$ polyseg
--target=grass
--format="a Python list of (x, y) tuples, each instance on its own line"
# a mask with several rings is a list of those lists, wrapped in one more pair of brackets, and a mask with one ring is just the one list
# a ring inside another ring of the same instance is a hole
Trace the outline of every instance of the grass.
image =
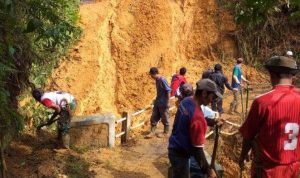
[(91, 177), (91, 175), (89, 171), (90, 163), (83, 159), (72, 156), (69, 156), (66, 163), (65, 170), (66, 175), (71, 178), (84, 178)]
[(89, 151), (90, 150), (88, 146), (84, 146), (78, 147), (71, 145), (71, 149), (80, 154), (83, 154)]

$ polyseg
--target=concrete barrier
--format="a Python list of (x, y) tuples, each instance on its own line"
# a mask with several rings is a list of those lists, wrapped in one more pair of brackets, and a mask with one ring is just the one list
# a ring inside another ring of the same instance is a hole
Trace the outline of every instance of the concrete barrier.
[(115, 143), (115, 116), (112, 114), (98, 114), (100, 115), (82, 116), (74, 116), (71, 121), (70, 138), (71, 145), (77, 146), (82, 147), (80, 146), (97, 147), (114, 147)]

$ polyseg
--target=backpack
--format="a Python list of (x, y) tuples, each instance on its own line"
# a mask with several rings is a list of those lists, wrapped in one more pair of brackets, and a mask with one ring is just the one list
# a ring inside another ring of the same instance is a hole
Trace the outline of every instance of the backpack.
[(180, 86), (182, 84), (186, 83), (186, 80), (184, 76), (177, 74), (176, 74), (172, 76), (171, 87), (171, 96), (175, 96), (177, 90)]
[(210, 78), (210, 75), (215, 72), (214, 71), (213, 69), (209, 69), (205, 71), (202, 73), (202, 79), (206, 79)]

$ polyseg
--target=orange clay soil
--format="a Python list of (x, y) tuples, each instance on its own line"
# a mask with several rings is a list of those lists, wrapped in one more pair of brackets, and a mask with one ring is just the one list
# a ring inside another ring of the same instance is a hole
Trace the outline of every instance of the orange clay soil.
[[(124, 111), (132, 112), (149, 105), (155, 96), (155, 84), (147, 74), (150, 66), (158, 66), (160, 73), (170, 81), (171, 77), (182, 65), (187, 68), (187, 81), (193, 84), (199, 79), (203, 71), (212, 67), (216, 63), (223, 64), (224, 73), (230, 78), (233, 66), (238, 55), (234, 39), (230, 35), (235, 29), (233, 18), (230, 14), (218, 6), (215, 0), (204, 1), (198, 0), (101, 0), (100, 2), (84, 4), (80, 8), (80, 25), (84, 31), (80, 41), (74, 48), (69, 50), (69, 54), (54, 71), (48, 82), (46, 89), (67, 91), (75, 95), (78, 101), (77, 115), (81, 115), (112, 112), (118, 116)], [(126, 145), (110, 149), (106, 148), (86, 150), (54, 151), (56, 141), (53, 135), (46, 133), (35, 135), (31, 133), (24, 134), (14, 141), (7, 152), (7, 162), (9, 170), (11, 176), (18, 177), (75, 177), (124, 177), (128, 178), (151, 177), (158, 178), (167, 176), (167, 170), (169, 165), (167, 155), (168, 138), (147, 140), (143, 138), (149, 129), (149, 122), (145, 126), (131, 133), (132, 140)], [(225, 177), (238, 177), (239, 169), (236, 164), (241, 142), (240, 136), (221, 136), (218, 160), (225, 169)], [(260, 82), (265, 81), (265, 76), (252, 68), (244, 66), (243, 70), (245, 75), (252, 81)], [(151, 112), (148, 111), (133, 120), (133, 124), (137, 124), (142, 120), (149, 120)], [(236, 123), (240, 122), (240, 117), (225, 114), (224, 117)], [(209, 137), (206, 148), (211, 154), (213, 139)], [(237, 129), (227, 125), (221, 129), (230, 133)], [(224, 100), (224, 105), (227, 112), (232, 96)], [(223, 60), (219, 59), (221, 52), (224, 56)], [(170, 120), (174, 119), (174, 110)], [(159, 132), (163, 128), (159, 124)]]

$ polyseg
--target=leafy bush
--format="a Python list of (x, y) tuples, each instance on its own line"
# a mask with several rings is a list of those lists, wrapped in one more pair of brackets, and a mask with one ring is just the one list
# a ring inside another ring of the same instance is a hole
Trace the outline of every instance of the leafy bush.
[[(22, 112), (18, 112), (18, 105), (17, 98), (23, 91), (28, 89), (28, 86), (43, 86), (45, 80), (57, 63), (59, 59), (66, 51), (79, 37), (81, 31), (76, 25), (78, 19), (78, 15), (79, 0), (52, 0), (48, 1), (40, 0), (0, 0), (0, 79), (0, 146), (2, 151), (14, 135), (24, 127), (24, 117), (19, 113), (24, 113), (32, 110), (42, 112), (36, 108), (36, 104), (32, 101), (30, 107), (24, 108)], [(0, 163), (0, 168), (5, 167)], [(48, 113), (45, 110), (43, 112)]]
[(238, 31), (235, 33), (239, 50), (242, 54), (247, 62), (255, 66), (259, 65), (263, 59), (270, 57), (272, 55), (282, 55), (287, 50), (292, 50), (295, 52), (298, 47), (297, 47), (290, 34), (296, 31), (291, 32), (292, 28), (297, 28), (300, 23), (300, 0), (247, 0), (239, 1), (235, 0), (230, 2), (230, 6), (235, 15), (235, 19), (238, 25)]

